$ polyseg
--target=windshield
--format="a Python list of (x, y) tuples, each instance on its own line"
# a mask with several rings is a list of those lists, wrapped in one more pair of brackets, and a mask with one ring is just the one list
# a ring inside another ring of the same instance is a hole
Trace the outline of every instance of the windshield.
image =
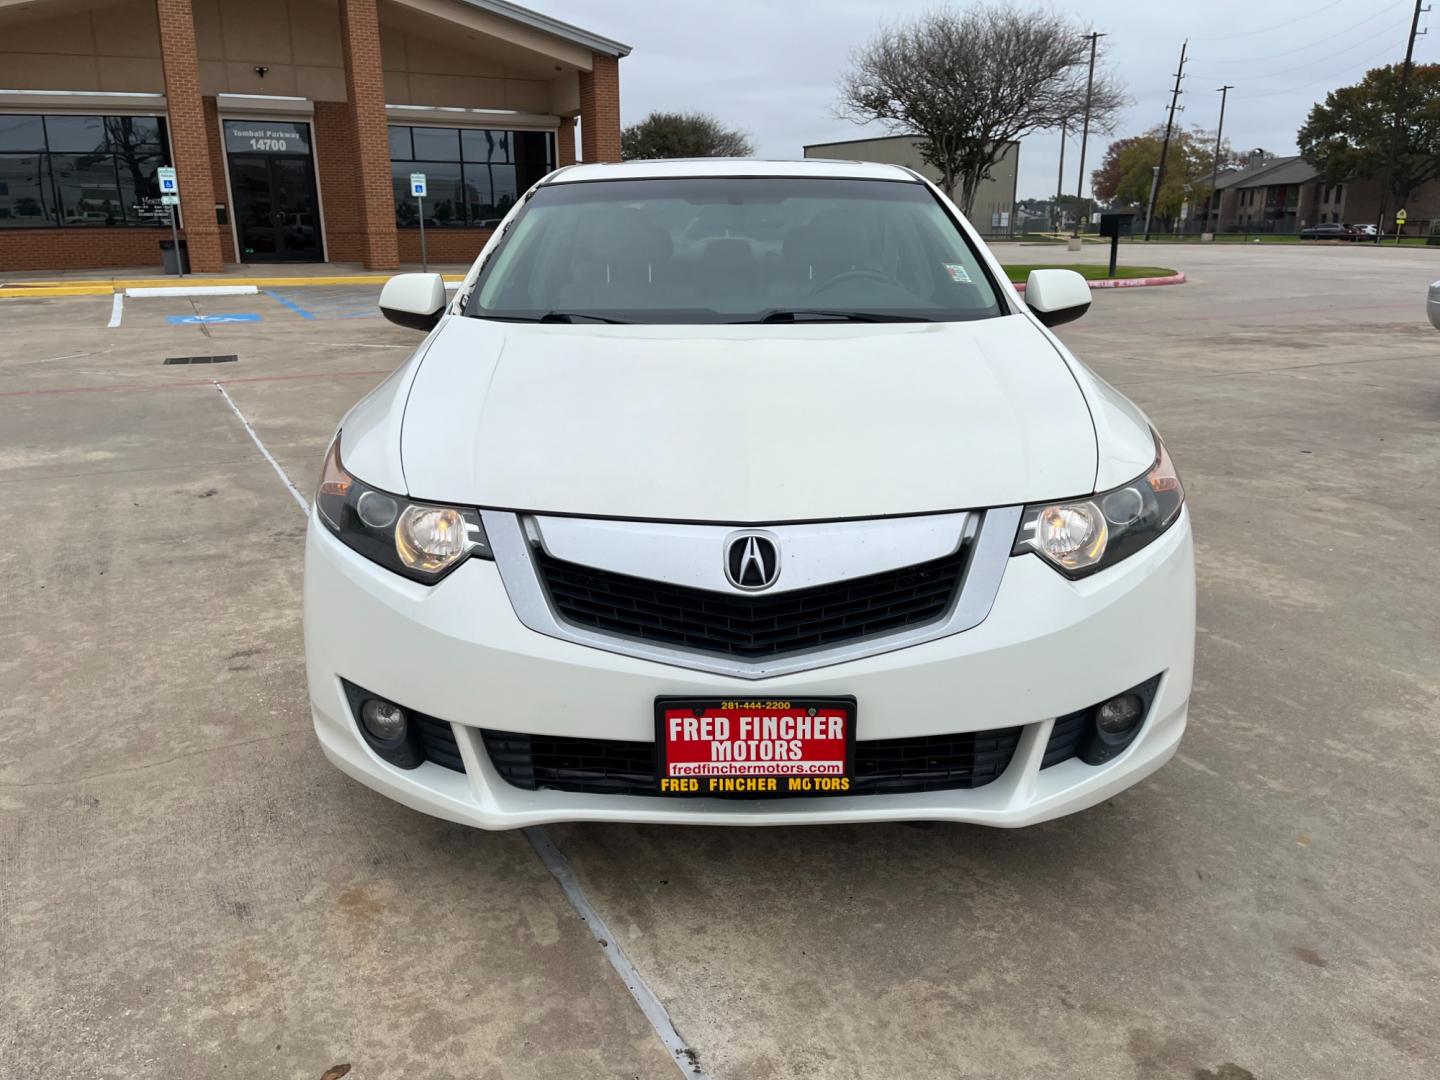
[(466, 314), (483, 318), (651, 323), (728, 323), (766, 321), (953, 321), (993, 317), (1005, 312), (991, 279), (964, 235), (922, 183), (789, 177), (785, 178), (686, 178), (557, 183), (537, 188), (482, 271)]

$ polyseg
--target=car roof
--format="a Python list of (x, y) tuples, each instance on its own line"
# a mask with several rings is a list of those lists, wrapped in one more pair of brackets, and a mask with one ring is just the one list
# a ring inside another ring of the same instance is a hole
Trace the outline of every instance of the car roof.
[(818, 159), (788, 160), (764, 160), (748, 158), (716, 158), (638, 160), (618, 163), (583, 164), (562, 168), (545, 179), (546, 184), (606, 180), (699, 177), (819, 177), (921, 182), (918, 174), (901, 166), (880, 163)]

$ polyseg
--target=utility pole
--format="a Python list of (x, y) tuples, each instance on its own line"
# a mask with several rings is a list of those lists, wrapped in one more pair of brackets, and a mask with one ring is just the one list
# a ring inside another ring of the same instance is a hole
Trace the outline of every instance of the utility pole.
[[(1400, 134), (1408, 99), (1408, 86), (1413, 64), (1413, 51), (1416, 39), (1423, 32), (1418, 29), (1420, 14), (1430, 11), (1430, 7), (1422, 7), (1423, 0), (1416, 0), (1407, 47), (1398, 90), (1396, 112), (1384, 181), (1380, 195), (1380, 208), (1375, 244), (1381, 244), (1385, 231), (1388, 197), (1393, 178), (1396, 160), (1399, 152)], [(1397, 243), (1399, 232), (1397, 224)]]
[[(1228, 90), (1235, 87), (1228, 84), (1217, 89), (1222, 95), (1215, 145), (1212, 163), (1212, 179), (1207, 207), (1206, 226), (1205, 230), (1213, 233), (1219, 231), (1219, 214), (1216, 187), (1218, 176), (1218, 167), (1222, 141), (1224, 115)], [(1210, 227), (1210, 216), (1213, 211), (1216, 217), (1214, 228)]]
[(1077, 181), (1077, 212), (1074, 236), (1079, 237), (1081, 230), (1081, 211), (1084, 206), (1083, 196), (1085, 160), (1088, 138), (1088, 133), (1093, 87), (1093, 81), (1098, 39), (1107, 35), (1093, 32), (1087, 36), (1090, 42), (1090, 55), (1082, 132), (1082, 141), (1080, 153), (1079, 175)]
[(1060, 130), (1060, 147), (1059, 166), (1057, 174), (1057, 187), (1052, 216), (1052, 229), (1058, 233), (1061, 227), (1061, 211), (1060, 202), (1063, 190), (1063, 176), (1067, 121), (1062, 120)]
[(1145, 221), (1145, 236), (1148, 237), (1150, 231), (1151, 215), (1155, 203), (1158, 175), (1161, 168), (1157, 165), (1152, 166), (1152, 183), (1150, 189), (1150, 193), (1147, 202), (1147, 209)]
[(1170, 106), (1160, 159), (1147, 210), (1144, 240), (1149, 241), (1156, 197), (1163, 183), (1165, 162), (1172, 133), (1175, 114), (1181, 89), (1188, 46), (1188, 40), (1183, 42)]

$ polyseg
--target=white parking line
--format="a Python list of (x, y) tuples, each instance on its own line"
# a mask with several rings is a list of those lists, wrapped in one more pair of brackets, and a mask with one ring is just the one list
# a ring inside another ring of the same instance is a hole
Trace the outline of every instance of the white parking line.
[(112, 312), (106, 328), (115, 328), (121, 325), (123, 312), (124, 292), (116, 292), (113, 299)]
[(668, 1012), (630, 961), (602, 917), (588, 901), (567, 860), (542, 828), (532, 827), (523, 830), (541, 860), (560, 886), (574, 909), (586, 923), (596, 941), (684, 1075), (692, 1080), (708, 1080), (708, 1074), (698, 1065), (698, 1057), (677, 1030)]
[[(630, 961), (603, 918), (589, 902), (563, 854), (541, 827), (531, 827), (523, 831), (546, 868), (558, 883), (571, 906), (586, 924), (595, 940), (654, 1030), (671, 1055), (682, 1075), (690, 1080), (711, 1080), (698, 1063), (698, 1057), (678, 1032), (668, 1012)], [(280, 478), (307, 517), (310, 505), (263, 443), (223, 386), (217, 381), (215, 386), (261, 453)]]
[(240, 421), (254, 443), (282, 481), (302, 511), (308, 516), (310, 507), (304, 496), (288, 476), (278, 462), (270, 453), (222, 385), (216, 381), (215, 386), (230, 408)]

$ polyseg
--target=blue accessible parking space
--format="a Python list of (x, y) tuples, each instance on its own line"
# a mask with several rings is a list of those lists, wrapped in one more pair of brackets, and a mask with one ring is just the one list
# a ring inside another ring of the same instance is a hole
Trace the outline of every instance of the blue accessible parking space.
[(204, 325), (262, 322), (262, 316), (257, 313), (221, 313), (215, 314), (167, 315), (167, 322), (172, 325)]
[(350, 285), (346, 286), (314, 286), (280, 289), (266, 288), (261, 291), (297, 318), (308, 320), (338, 320), (379, 318), (377, 303), (379, 292), (378, 287)]

